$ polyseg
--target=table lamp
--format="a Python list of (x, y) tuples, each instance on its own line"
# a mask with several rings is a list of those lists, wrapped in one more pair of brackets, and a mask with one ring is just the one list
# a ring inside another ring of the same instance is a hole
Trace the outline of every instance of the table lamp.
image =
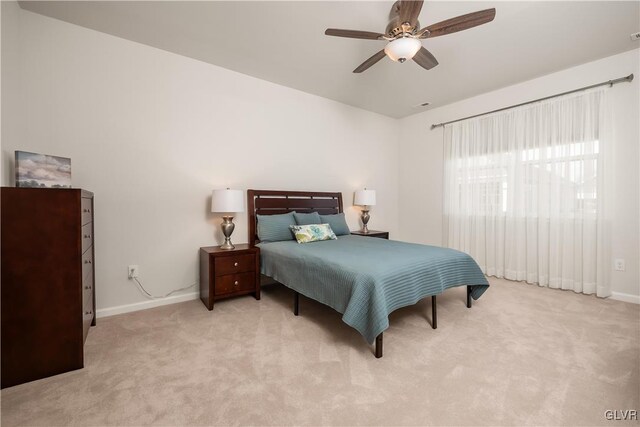
[(369, 232), (367, 224), (370, 218), (369, 211), (368, 207), (376, 205), (376, 194), (375, 190), (367, 190), (366, 188), (362, 190), (357, 190), (354, 195), (354, 205), (358, 205), (363, 207), (361, 215), (361, 220), (363, 225), (362, 229), (362, 233), (367, 233)]
[(244, 212), (245, 208), (244, 201), (244, 195), (242, 190), (231, 190), (229, 188), (221, 190), (213, 190), (212, 199), (211, 211), (215, 213), (223, 213), (222, 231), (225, 237), (225, 242), (219, 248), (229, 250), (235, 249), (235, 246), (230, 242), (230, 237), (234, 230), (235, 226), (233, 222), (233, 213)]

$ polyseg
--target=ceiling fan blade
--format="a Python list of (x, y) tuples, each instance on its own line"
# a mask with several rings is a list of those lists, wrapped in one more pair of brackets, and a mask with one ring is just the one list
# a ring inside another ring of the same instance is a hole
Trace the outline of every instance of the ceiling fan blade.
[(353, 72), (354, 73), (361, 73), (379, 61), (384, 57), (386, 56), (386, 55), (383, 49), (369, 58), (356, 68)]
[(330, 28), (325, 31), (325, 35), (341, 37), (361, 39), (367, 39), (374, 40), (381, 39), (383, 34), (365, 31), (352, 30), (338, 29), (334, 29)]
[(413, 58), (414, 61), (422, 67), (428, 70), (433, 68), (438, 65), (438, 61), (436, 59), (426, 48), (422, 47), (416, 54)]
[(401, 0), (399, 8), (399, 16), (401, 24), (407, 22), (414, 27), (417, 25), (419, 15), (423, 4), (423, 0)]
[(420, 38), (430, 38), (449, 34), (464, 30), (490, 22), (494, 19), (496, 12), (495, 8), (492, 8), (463, 15), (433, 24), (418, 32)]

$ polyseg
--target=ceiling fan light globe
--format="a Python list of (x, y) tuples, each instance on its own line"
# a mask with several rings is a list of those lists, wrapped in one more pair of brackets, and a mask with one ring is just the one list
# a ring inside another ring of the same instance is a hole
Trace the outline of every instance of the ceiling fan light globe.
[(402, 37), (404, 38), (399, 38), (390, 42), (385, 46), (384, 51), (387, 56), (394, 61), (399, 62), (403, 62), (408, 59), (412, 59), (420, 49), (422, 45), (421, 41), (417, 39), (409, 37)]

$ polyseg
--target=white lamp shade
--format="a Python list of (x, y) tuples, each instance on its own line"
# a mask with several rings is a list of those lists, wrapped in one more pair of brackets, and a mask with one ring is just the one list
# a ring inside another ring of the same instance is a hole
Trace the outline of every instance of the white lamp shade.
[(245, 209), (244, 194), (243, 190), (237, 190), (224, 189), (220, 190), (213, 190), (211, 210), (212, 212), (223, 213), (244, 212)]
[(399, 38), (390, 42), (385, 46), (384, 51), (387, 56), (394, 61), (397, 61), (401, 59), (406, 60), (412, 59), (420, 49), (422, 45), (421, 41), (417, 39), (409, 37), (402, 38)]
[(376, 194), (375, 190), (369, 190), (366, 189), (362, 190), (356, 190), (354, 197), (354, 204), (362, 206), (374, 206), (376, 203)]

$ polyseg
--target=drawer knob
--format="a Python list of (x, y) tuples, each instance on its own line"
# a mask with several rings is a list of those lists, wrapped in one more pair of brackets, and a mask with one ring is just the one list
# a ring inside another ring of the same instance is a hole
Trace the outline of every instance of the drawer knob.
[(89, 235), (85, 234), (84, 237), (85, 238), (91, 238), (91, 235)]
[(90, 290), (91, 288), (91, 286), (85, 286), (86, 291), (87, 290)]
[(86, 315), (88, 315), (92, 314), (92, 311), (89, 311), (85, 312)]
[(235, 281), (234, 284), (234, 286), (238, 286), (239, 282), (237, 281)]
[(85, 260), (85, 264), (91, 264), (92, 263), (91, 260)]
[(238, 262), (235, 262), (234, 265), (236, 268), (238, 266)]

